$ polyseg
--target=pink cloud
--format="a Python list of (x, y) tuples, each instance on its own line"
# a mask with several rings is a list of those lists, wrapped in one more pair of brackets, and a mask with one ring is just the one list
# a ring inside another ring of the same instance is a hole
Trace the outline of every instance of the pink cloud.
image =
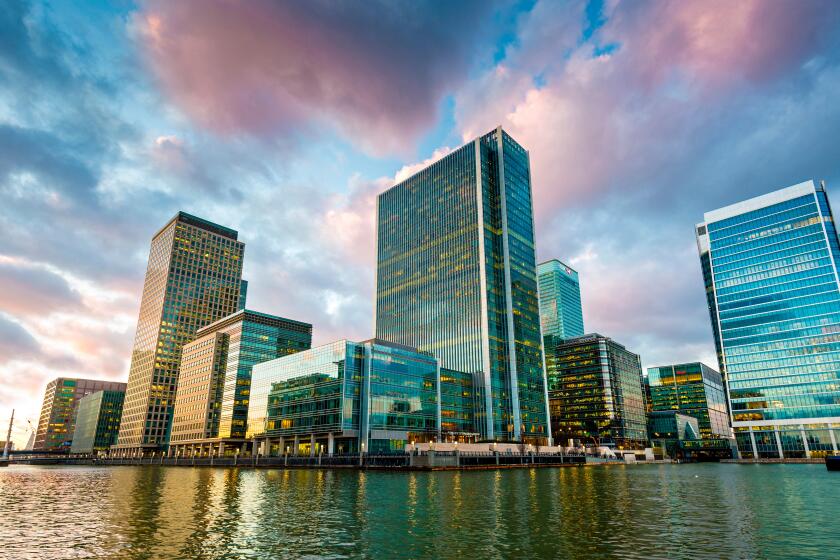
[(406, 147), (416, 135), (433, 121), (439, 98), (447, 87), (461, 79), (470, 39), (481, 30), (474, 17), (466, 26), (472, 3), (440, 5), (430, 14), (411, 4), (370, 3), (344, 6), (332, 3), (251, 1), (243, 3), (219, 0), (168, 2), (151, 0), (136, 20), (139, 36), (154, 71), (168, 95), (190, 117), (221, 134), (251, 134), (270, 137), (289, 135), (309, 126), (335, 125), (348, 137), (379, 154)]
[(675, 71), (683, 72), (689, 79), (709, 88), (726, 88), (741, 80), (760, 82), (780, 76), (792, 66), (802, 64), (819, 42), (819, 33), (829, 18), (831, 6), (819, 1), (799, 2), (788, 0), (743, 0), (735, 2), (727, 0), (688, 0), (679, 2), (619, 3), (609, 16), (611, 20), (603, 31), (602, 38), (605, 42), (619, 42), (623, 49), (634, 51), (634, 69), (637, 76), (652, 86), (659, 85)]
[[(821, 3), (765, 2), (758, 0), (701, 2), (690, 0), (683, 2), (616, 2), (607, 10), (608, 21), (590, 41), (576, 45), (578, 35), (570, 31), (553, 34), (545, 30), (568, 29), (551, 22), (558, 17), (550, 2), (540, 2), (522, 23), (520, 46), (509, 51), (507, 58), (459, 94), (455, 116), (465, 141), (500, 123), (531, 152), (539, 224), (549, 224), (558, 211), (572, 204), (586, 203), (614, 188), (617, 183), (638, 183), (640, 193), (657, 173), (692, 150), (698, 134), (730, 103), (733, 97), (753, 84), (777, 79), (804, 64), (819, 51), (818, 31), (838, 17), (827, 15)], [(615, 50), (596, 56), (594, 45), (615, 44)], [(534, 75), (541, 75), (542, 85), (534, 85)]]

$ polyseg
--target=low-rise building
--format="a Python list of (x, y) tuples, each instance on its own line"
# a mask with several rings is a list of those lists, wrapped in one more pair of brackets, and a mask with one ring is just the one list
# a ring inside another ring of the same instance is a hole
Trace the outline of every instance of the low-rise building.
[(183, 347), (170, 438), (170, 455), (182, 450), (199, 448), (203, 453), (225, 454), (247, 449), (245, 437), (251, 391), (252, 368), (257, 364), (308, 349), (311, 345), (312, 328), (311, 324), (248, 310), (241, 310), (199, 330), (196, 339)]
[[(394, 343), (373, 339), (362, 342), (342, 340), (254, 366), (247, 433), (259, 443), (261, 454), (292, 454), (313, 455), (317, 453), (397, 452), (404, 450), (406, 443), (432, 441), (441, 437), (440, 372), (438, 361), (432, 354)], [(472, 413), (450, 398), (454, 411), (446, 416), (453, 432), (462, 431)], [(454, 386), (465, 387), (457, 381), (446, 381)]]
[(117, 382), (61, 377), (50, 382), (47, 386), (32, 450), (39, 451), (69, 451), (72, 443), (75, 425), (76, 408), (79, 400), (87, 395), (104, 390), (125, 392), (127, 384)]
[(724, 438), (702, 437), (701, 432), (701, 424), (695, 416), (682, 413), (676, 410), (652, 411), (648, 417), (649, 436), (653, 447), (664, 451), (664, 455), (673, 459), (693, 461), (704, 461), (728, 459), (738, 454), (734, 438)]
[(723, 381), (719, 372), (700, 362), (653, 367), (648, 368), (647, 380), (650, 392), (650, 406), (652, 412), (674, 410), (694, 417), (698, 420), (700, 433), (705, 438), (731, 438), (731, 431)]
[(599, 334), (590, 334), (579, 337), (556, 341), (547, 350), (550, 354), (547, 364), (547, 371), (552, 429), (556, 442), (565, 445), (572, 439), (578, 444), (630, 449), (644, 448), (648, 442), (645, 398), (640, 357), (612, 339)]
[(120, 423), (125, 394), (124, 390), (120, 391), (104, 390), (93, 393), (82, 398), (78, 404), (74, 433), (70, 450), (74, 454), (90, 454), (108, 451), (112, 445), (116, 444)]

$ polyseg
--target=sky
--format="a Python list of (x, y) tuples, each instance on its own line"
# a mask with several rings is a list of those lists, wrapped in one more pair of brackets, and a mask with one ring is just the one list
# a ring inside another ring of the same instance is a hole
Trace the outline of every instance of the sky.
[(249, 280), (248, 308), (314, 323), (313, 344), (372, 336), (375, 253), (374, 208), (376, 194), (463, 144), (501, 124), (531, 154), (538, 260), (558, 258), (580, 271), (586, 331), (607, 334), (640, 355), (644, 366), (699, 360), (716, 365), (693, 229), (707, 211), (809, 179), (825, 179), (830, 197), (840, 205), (840, 3), (830, 0), (541, 1), (368, 1), (363, 3), (208, 0), (84, 2), (6, 0), (0, 10), (0, 428), (4, 431), (12, 408), (17, 408), (16, 444), (25, 444), (27, 419), (36, 424), (45, 385), (60, 376), (126, 381), (151, 236), (180, 209), (237, 229), (246, 246), (243, 276)]

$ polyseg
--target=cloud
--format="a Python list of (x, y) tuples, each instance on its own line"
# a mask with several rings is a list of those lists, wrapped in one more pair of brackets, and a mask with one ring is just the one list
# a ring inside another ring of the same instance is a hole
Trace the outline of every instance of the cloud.
[[(837, 177), (832, 138), (840, 124), (840, 106), (830, 100), (840, 84), (837, 35), (840, 10), (835, 3), (690, 2), (613, 2), (606, 5), (601, 25), (587, 38), (562, 24), (582, 10), (580, 5), (569, 5), (566, 12), (555, 10), (551, 2), (540, 2), (519, 22), (518, 41), (494, 67), (456, 95), (455, 117), (464, 140), (499, 123), (530, 151), (534, 187), (539, 258), (573, 258), (594, 250), (597, 258), (579, 260), (587, 330), (601, 330), (643, 353), (643, 361), (693, 360), (692, 352), (711, 357), (711, 337), (691, 230), (704, 211), (813, 177)], [(542, 31), (556, 28), (565, 31), (554, 34)]]
[(825, 47), (824, 34), (830, 32), (837, 22), (836, 3), (829, 1), (811, 1), (807, 2), (747, 0), (736, 2), (724, 0), (678, 2), (633, 2), (617, 4), (609, 16), (611, 22), (603, 29), (602, 40), (608, 43), (614, 42), (635, 53), (633, 68), (637, 81), (653, 89), (678, 75), (705, 89), (713, 89), (716, 95), (725, 94), (731, 87), (741, 81), (759, 84), (781, 77)]
[(176, 104), (196, 122), (223, 135), (249, 134), (265, 137), (292, 136), (319, 126), (336, 126), (344, 136), (362, 144), (371, 152), (380, 154), (405, 149), (435, 119), (440, 96), (464, 79), (469, 58), (493, 8), (478, 2), (441, 3), (372, 1), (353, 5), (329, 2), (275, 2), (256, 0), (245, 4), (212, 0), (197, 2), (149, 2), (137, 19), (137, 28), (155, 74)]
[(24, 327), (8, 318), (5, 314), (0, 313), (0, 363), (6, 363), (13, 360), (27, 359), (37, 356), (40, 351), (40, 346), (36, 340)]
[(30, 263), (4, 258), (0, 254), (0, 284), (3, 288), (0, 292), (0, 309), (10, 314), (18, 316), (45, 316), (57, 310), (79, 310), (82, 306), (80, 294), (70, 286), (63, 277), (43, 266), (35, 266)]

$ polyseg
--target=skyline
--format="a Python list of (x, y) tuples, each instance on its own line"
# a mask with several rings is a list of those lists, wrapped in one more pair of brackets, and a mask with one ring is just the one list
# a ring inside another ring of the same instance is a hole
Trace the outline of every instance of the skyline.
[[(176, 6), (152, 2), (142, 6), (88, 7), (85, 15), (68, 7), (15, 4), (1, 16), (0, 27), (11, 42), (0, 48), (0, 147), (0, 184), (5, 202), (0, 220), (7, 237), (0, 254), (0, 419), (17, 406), (20, 419), (36, 419), (47, 381), (60, 376), (126, 381), (151, 236), (179, 209), (237, 229), (248, 248), (243, 277), (250, 281), (248, 308), (314, 323), (313, 345), (373, 336), (374, 197), (426, 164), (501, 124), (531, 152), (539, 262), (558, 257), (580, 272), (586, 332), (601, 332), (641, 355), (643, 367), (690, 361), (716, 362), (693, 233), (704, 212), (809, 179), (825, 179), (831, 197), (840, 178), (831, 156), (831, 133), (840, 121), (831, 93), (840, 82), (839, 7), (826, 3), (759, 5), (755, 2), (668, 5), (573, 3), (559, 10), (539, 2), (494, 7), (491, 14), (467, 3), (434, 10), (390, 7), (379, 20), (376, 7), (347, 14), (323, 13), (328, 7), (253, 3), (251, 9), (232, 14), (221, 2), (193, 14), (187, 1)], [(274, 25), (299, 28), (312, 36), (312, 51), (294, 61), (264, 55), (283, 51), (283, 33), (268, 33)], [(206, 39), (221, 22), (232, 27), (234, 56), (214, 56), (220, 45)], [(476, 17), (482, 32), (460, 33), (467, 19)], [(362, 40), (353, 31), (373, 26), (376, 38)], [(307, 64), (324, 70), (308, 76)]]

